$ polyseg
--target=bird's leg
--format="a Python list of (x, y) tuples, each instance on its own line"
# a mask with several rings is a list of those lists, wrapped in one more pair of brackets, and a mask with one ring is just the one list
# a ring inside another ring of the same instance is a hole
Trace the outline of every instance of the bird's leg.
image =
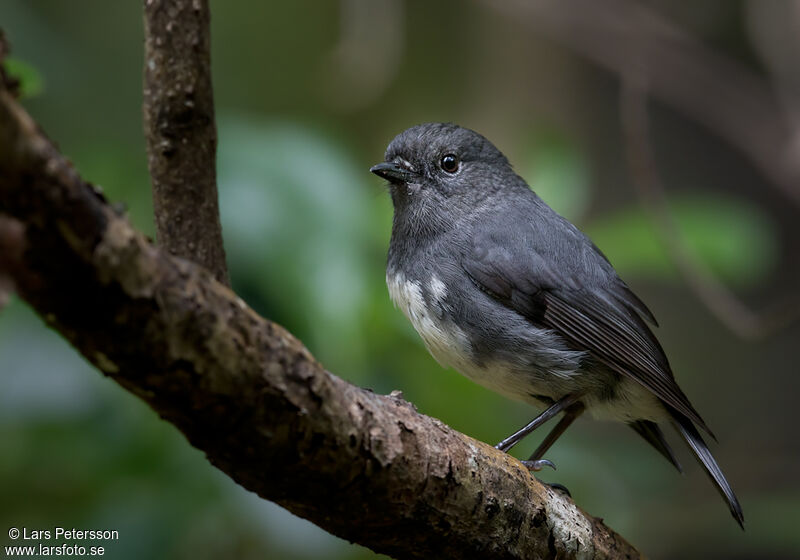
[(507, 452), (527, 435), (562, 411), (570, 407), (576, 403), (581, 396), (578, 392), (573, 394), (569, 394), (554, 403), (524, 427), (499, 443), (495, 447), (499, 450)]
[[(585, 408), (582, 402), (576, 402), (565, 409), (564, 415), (556, 426), (552, 429), (530, 457), (525, 461), (521, 461), (530, 471), (539, 471), (545, 466), (555, 467), (552, 462), (541, 458), (544, 454), (577, 418), (581, 415)], [(563, 485), (551, 484), (553, 486), (569, 495), (569, 491)]]
[(576, 402), (565, 410), (564, 415), (557, 425), (553, 428), (529, 458), (528, 461), (536, 461), (542, 458), (544, 454), (566, 430), (583, 412), (585, 408), (582, 402)]

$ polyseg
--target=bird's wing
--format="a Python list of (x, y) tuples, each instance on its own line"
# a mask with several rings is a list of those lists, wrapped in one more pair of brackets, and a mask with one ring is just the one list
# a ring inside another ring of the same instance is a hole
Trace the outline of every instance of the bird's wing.
[(462, 262), (463, 268), (480, 289), (538, 326), (556, 330), (573, 349), (588, 351), (593, 358), (618, 373), (639, 382), (664, 402), (712, 434), (674, 380), (664, 352), (640, 314), (649, 312), (618, 277), (606, 259), (585, 236), (572, 226), (556, 239), (547, 236), (534, 225), (528, 230), (521, 232), (516, 228), (491, 227), (488, 223), (467, 243)]

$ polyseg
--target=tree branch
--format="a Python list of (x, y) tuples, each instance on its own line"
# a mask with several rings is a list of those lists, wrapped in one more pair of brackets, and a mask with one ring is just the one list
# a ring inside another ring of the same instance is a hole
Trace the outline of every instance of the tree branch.
[(155, 219), (158, 241), (168, 252), (194, 261), (211, 271), (217, 280), (229, 285), (219, 214), (216, 178), (216, 135), (210, 65), (209, 9), (207, 0), (145, 0), (144, 17), (145, 25), (144, 120), (149, 169), (152, 181)]
[(191, 444), (204, 451), (210, 462), (248, 489), (342, 537), (398, 558), (637, 558), (638, 552), (601, 522), (580, 510), (572, 501), (536, 481), (517, 460), (419, 413), (399, 397), (375, 395), (329, 374), (291, 333), (259, 316), (203, 268), (155, 248), (74, 171), (4, 87), (0, 91), (0, 211), (25, 226), (16, 230), (18, 247), (8, 267), (20, 295), (96, 367), (148, 403), (160, 416), (182, 430)]

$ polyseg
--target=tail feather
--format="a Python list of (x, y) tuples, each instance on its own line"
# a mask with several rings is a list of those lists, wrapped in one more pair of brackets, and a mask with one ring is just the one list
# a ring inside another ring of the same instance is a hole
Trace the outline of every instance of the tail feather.
[(683, 472), (682, 467), (670, 446), (667, 442), (661, 429), (655, 422), (643, 420), (631, 422), (628, 425), (650, 444), (672, 464), (674, 465), (679, 472)]
[(731, 514), (744, 530), (744, 519), (742, 510), (734, 492), (698, 431), (690, 419), (671, 408), (670, 413), (676, 428), (688, 444), (696, 458), (699, 460), (721, 494), (728, 504)]

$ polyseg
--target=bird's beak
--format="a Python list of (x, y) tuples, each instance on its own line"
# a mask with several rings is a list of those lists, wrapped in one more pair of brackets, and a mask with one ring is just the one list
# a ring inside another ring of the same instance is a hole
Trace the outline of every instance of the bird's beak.
[(419, 178), (417, 174), (403, 167), (396, 163), (382, 162), (370, 168), (371, 172), (393, 183), (413, 183), (417, 182)]

